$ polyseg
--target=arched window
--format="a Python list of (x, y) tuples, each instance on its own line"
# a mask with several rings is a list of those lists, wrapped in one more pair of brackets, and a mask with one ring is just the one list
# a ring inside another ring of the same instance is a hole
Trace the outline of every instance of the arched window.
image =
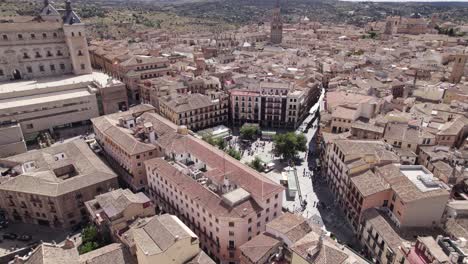
[(75, 35), (73, 31), (71, 35), (72, 35), (73, 38)]
[(47, 38), (47, 34), (45, 33), (42, 34), (42, 35), (44, 39)]
[(81, 50), (78, 51), (78, 56), (83, 56), (83, 54)]

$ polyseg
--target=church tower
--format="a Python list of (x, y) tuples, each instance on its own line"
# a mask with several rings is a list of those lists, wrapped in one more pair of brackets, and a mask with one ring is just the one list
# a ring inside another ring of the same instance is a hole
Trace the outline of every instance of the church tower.
[(281, 17), (281, 12), (280, 7), (279, 0), (277, 0), (276, 6), (273, 12), (273, 15), (271, 23), (270, 42), (273, 44), (279, 44), (282, 42), (283, 24)]
[(73, 11), (70, 0), (66, 0), (66, 5), (65, 12), (63, 18), (63, 28), (66, 42), (69, 50), (71, 61), (72, 61), (73, 71), (76, 75), (93, 73), (92, 71), (88, 47), (88, 45), (85, 34), (85, 25), (81, 21), (77, 14)]
[(454, 63), (453, 65), (451, 74), (449, 78), (449, 82), (454, 83), (459, 83), (464, 74), (464, 69), (468, 58), (468, 54), (462, 53), (464, 54), (461, 54), (455, 55)]

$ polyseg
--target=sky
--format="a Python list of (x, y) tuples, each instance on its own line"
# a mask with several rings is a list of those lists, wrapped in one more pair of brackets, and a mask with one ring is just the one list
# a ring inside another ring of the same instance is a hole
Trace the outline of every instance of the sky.
[(342, 0), (340, 1), (344, 1), (363, 2), (468, 2), (468, 0), (371, 0), (373, 1), (365, 0)]

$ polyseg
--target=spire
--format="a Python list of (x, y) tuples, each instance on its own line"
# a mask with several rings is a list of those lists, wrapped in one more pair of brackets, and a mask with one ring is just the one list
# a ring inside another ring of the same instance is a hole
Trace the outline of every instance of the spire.
[(66, 8), (65, 6), (65, 8), (67, 12), (71, 12), (72, 11), (71, 0), (66, 0), (65, 3)]
[(44, 7), (46, 7), (50, 4), (49, 1), (50, 0), (44, 0)]

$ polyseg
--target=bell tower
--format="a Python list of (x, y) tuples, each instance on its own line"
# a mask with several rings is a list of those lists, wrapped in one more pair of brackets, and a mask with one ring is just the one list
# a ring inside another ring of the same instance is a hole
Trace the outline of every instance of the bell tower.
[(452, 71), (450, 76), (449, 78), (449, 82), (454, 83), (459, 83), (464, 74), (464, 69), (468, 58), (468, 54), (462, 53), (464, 54), (459, 54), (455, 55), (454, 59), (454, 63), (452, 67)]
[(276, 6), (274, 10), (273, 9), (273, 14), (271, 23), (270, 42), (273, 44), (279, 44), (282, 42), (283, 24), (281, 17), (281, 12), (279, 0), (277, 0)]

